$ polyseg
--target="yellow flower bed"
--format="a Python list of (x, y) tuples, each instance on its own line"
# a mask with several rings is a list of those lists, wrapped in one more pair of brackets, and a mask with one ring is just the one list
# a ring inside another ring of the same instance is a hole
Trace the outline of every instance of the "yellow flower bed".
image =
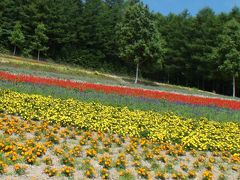
[(193, 119), (188, 119), (176, 116), (172, 113), (161, 114), (149, 111), (132, 111), (127, 108), (120, 108), (102, 105), (103, 104), (81, 102), (71, 99), (65, 100), (37, 95), (31, 95), (22, 93), (18, 93), (13, 91), (0, 89), (0, 111), (10, 114), (18, 115), (27, 120), (31, 119), (36, 120), (46, 120), (49, 122), (59, 122), (63, 125), (70, 125), (89, 130), (116, 133), (124, 136), (126, 135), (138, 137), (145, 136), (155, 141), (175, 143), (181, 144), (188, 149), (229, 151), (233, 153), (240, 153), (240, 124), (231, 122), (217, 122), (204, 119), (198, 121)]

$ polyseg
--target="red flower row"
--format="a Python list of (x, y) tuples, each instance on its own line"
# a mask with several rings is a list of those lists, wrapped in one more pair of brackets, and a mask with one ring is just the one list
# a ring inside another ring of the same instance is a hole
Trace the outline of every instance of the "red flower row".
[(25, 82), (37, 84), (42, 84), (61, 87), (68, 88), (79, 89), (80, 91), (89, 90), (93, 90), (102, 92), (107, 93), (115, 93), (121, 95), (125, 95), (139, 97), (158, 99), (163, 99), (172, 102), (177, 102), (197, 105), (208, 106), (214, 106), (232, 109), (239, 110), (240, 108), (240, 101), (217, 98), (202, 97), (198, 96), (179, 94), (171, 92), (167, 92), (152, 90), (126, 87), (122, 86), (114, 86), (99, 84), (83, 82), (76, 82), (69, 80), (64, 80), (52, 78), (32, 76), (28, 75), (14, 74), (6, 72), (0, 72), (0, 79), (4, 80), (20, 82)]

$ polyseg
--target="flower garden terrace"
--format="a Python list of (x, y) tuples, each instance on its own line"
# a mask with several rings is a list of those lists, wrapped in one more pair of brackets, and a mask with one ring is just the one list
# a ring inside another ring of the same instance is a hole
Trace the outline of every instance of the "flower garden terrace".
[(1, 133), (0, 146), (1, 157), (0, 158), (0, 177), (4, 179), (20, 178), (29, 179), (47, 179), (52, 178), (57, 179), (61, 179), (65, 177), (71, 177), (75, 179), (81, 178), (114, 179), (181, 179), (207, 179), (228, 178), (235, 179), (239, 178), (240, 158), (237, 154), (234, 155), (227, 151), (218, 152), (220, 151), (209, 152), (192, 150), (188, 151), (184, 151), (184, 146), (165, 143), (154, 142), (145, 138), (130, 137), (109, 133), (103, 133), (99, 131), (89, 131), (70, 126), (63, 127), (58, 123), (52, 123), (48, 121), (42, 121), (24, 120), (18, 117), (0, 113), (0, 129)]
[(177, 102), (197, 105), (206, 106), (213, 106), (238, 110), (240, 109), (240, 101), (236, 100), (225, 99), (212, 97), (203, 97), (199, 96), (189, 95), (167, 92), (137, 88), (133, 88), (121, 86), (114, 86), (92, 83), (82, 82), (78, 82), (45, 77), (33, 76), (21, 74), (14, 74), (7, 72), (0, 72), (0, 79), (5, 80), (17, 82), (24, 82), (36, 84), (42, 84), (67, 88), (77, 89), (81, 91), (87, 90), (91, 90), (103, 92), (108, 94), (111, 93), (115, 93), (121, 95), (141, 97), (156, 99), (162, 99), (166, 100), (170, 102)]
[(240, 153), (240, 124), (235, 122), (221, 122), (206, 120), (208, 119), (197, 120), (177, 116), (172, 113), (168, 113), (162, 114), (150, 111), (129, 110), (127, 107), (122, 108), (107, 106), (97, 103), (90, 103), (82, 102), (71, 99), (64, 100), (50, 97), (46, 97), (38, 95), (32, 95), (6, 90), (0, 90), (0, 111), (9, 114), (17, 115), (26, 120), (31, 120), (47, 121), (51, 123), (59, 123), (65, 126), (71, 126), (94, 131), (113, 133), (123, 136), (138, 137), (145, 137), (155, 142), (178, 144), (189, 150), (193, 149), (207, 151), (227, 151), (233, 153)]

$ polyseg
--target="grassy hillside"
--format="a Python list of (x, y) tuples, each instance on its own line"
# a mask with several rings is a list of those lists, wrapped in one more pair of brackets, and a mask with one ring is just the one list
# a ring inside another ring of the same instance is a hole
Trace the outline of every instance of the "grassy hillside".
[(192, 88), (173, 85), (156, 82), (151, 81), (144, 79), (140, 79), (139, 84), (134, 84), (134, 77), (116, 75), (103, 73), (101, 72), (83, 69), (84, 68), (68, 65), (58, 64), (51, 62), (47, 62), (39, 61), (12, 56), (6, 55), (0, 55), (0, 71), (6, 71), (14, 73), (21, 73), (25, 74), (41, 76), (52, 77), (63, 79), (68, 79), (78, 81), (90, 82), (114, 85), (128, 86), (138, 88), (152, 89), (154, 90), (169, 91), (179, 93), (199, 95), (201, 96), (216, 97), (231, 99), (233, 98), (231, 97), (217, 94)]
[[(41, 62), (10, 56), (0, 56), (0, 149), (1, 153), (0, 160), (0, 177), (4, 179), (20, 178), (25, 179), (50, 179), (87, 178), (123, 180), (155, 179), (240, 179), (240, 120), (239, 101), (233, 100), (229, 97), (189, 88), (153, 82), (141, 79), (140, 84), (134, 85), (132, 77), (113, 75), (84, 69), (79, 67), (57, 64), (50, 62)], [(149, 91), (148, 89), (167, 91), (163, 93), (175, 100), (147, 97), (149, 92), (151, 96), (157, 91)], [(79, 84), (82, 88), (88, 84), (107, 89), (100, 91), (96, 89), (77, 89)], [(112, 93), (114, 88), (121, 89), (121, 92)], [(223, 106), (211, 103), (216, 102), (223, 102)], [(229, 105), (236, 105), (237, 109), (231, 109)], [(140, 96), (135, 96), (134, 92), (141, 92)], [(194, 104), (196, 99), (200, 99), (199, 104)], [(126, 93), (131, 89), (133, 94)], [(207, 96), (212, 98), (204, 98), (199, 96)], [(70, 84), (74, 86), (62, 86)], [(184, 102), (179, 100), (186, 98)], [(123, 88), (118, 86), (128, 86)], [(101, 85), (95, 83), (106, 84)]]

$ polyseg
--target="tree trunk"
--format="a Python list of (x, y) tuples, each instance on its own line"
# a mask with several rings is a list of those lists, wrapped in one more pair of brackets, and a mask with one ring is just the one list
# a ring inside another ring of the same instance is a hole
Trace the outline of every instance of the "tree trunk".
[(204, 91), (205, 89), (205, 80), (203, 78), (202, 83), (202, 87)]
[(215, 80), (212, 85), (212, 93), (214, 91), (215, 87)]
[(168, 71), (168, 78), (167, 82), (169, 85), (170, 80), (170, 76)]
[(40, 51), (38, 49), (38, 62), (40, 59)]
[(135, 84), (137, 84), (138, 80), (139, 68), (139, 64), (138, 62), (136, 69), (136, 75), (135, 80)]
[(234, 98), (236, 94), (235, 93), (236, 86), (235, 79), (235, 75), (233, 75), (233, 96)]
[(223, 84), (222, 87), (222, 92), (220, 93), (225, 94), (225, 88)]
[(16, 46), (14, 46), (14, 50), (13, 54), (15, 57), (16, 51)]

